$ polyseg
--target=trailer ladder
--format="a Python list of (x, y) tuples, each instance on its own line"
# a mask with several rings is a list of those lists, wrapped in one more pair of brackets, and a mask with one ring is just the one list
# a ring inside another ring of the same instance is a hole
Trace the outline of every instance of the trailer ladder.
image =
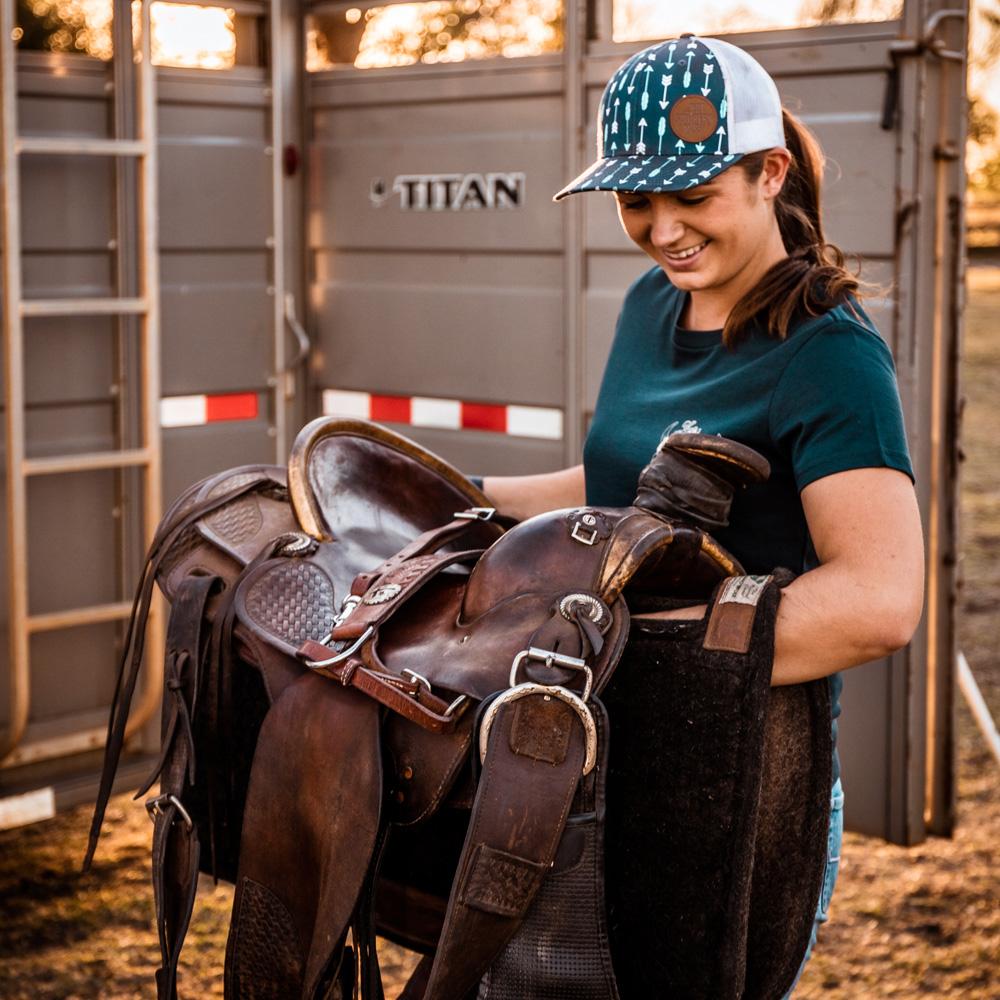
[[(0, 206), (3, 216), (3, 340), (5, 375), (6, 511), (8, 549), (10, 712), (6, 728), (0, 734), (0, 766), (6, 768), (103, 746), (105, 730), (92, 715), (75, 718), (73, 731), (34, 737), (29, 727), (31, 691), (30, 647), (32, 635), (80, 626), (128, 620), (132, 604), (126, 601), (34, 614), (28, 606), (28, 480), (34, 477), (113, 469), (120, 511), (124, 511), (128, 486), (137, 487), (141, 495), (142, 537), (150, 541), (161, 513), (161, 454), (159, 432), (160, 373), (155, 81), (151, 53), (151, 0), (141, 0), (141, 41), (136, 52), (129, 0), (113, 0), (113, 139), (18, 135), (16, 51), (13, 39), (15, 3), (0, 3)], [(20, 219), (20, 171), (22, 159), (39, 155), (112, 157), (114, 161), (117, 296), (108, 298), (24, 298), (22, 292), (22, 237)], [(33, 458), (26, 457), (26, 414), (24, 358), (24, 319), (36, 317), (73, 317), (85, 315), (115, 316), (118, 389), (114, 450)], [(151, 718), (159, 704), (163, 676), (151, 670), (125, 735), (132, 735)], [(122, 515), (117, 538), (118, 593), (125, 594), (129, 564), (129, 526)], [(152, 653), (162, 648), (162, 613), (155, 601), (150, 618), (148, 650)]]

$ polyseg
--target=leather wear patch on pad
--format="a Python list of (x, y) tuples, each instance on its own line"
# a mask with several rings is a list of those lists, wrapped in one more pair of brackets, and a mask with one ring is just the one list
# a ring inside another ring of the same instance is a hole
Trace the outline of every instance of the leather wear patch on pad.
[(748, 652), (758, 604), (767, 586), (772, 580), (772, 576), (742, 576), (728, 579), (723, 585), (710, 617), (703, 645), (704, 649), (744, 654)]
[(555, 698), (546, 699), (541, 695), (534, 695), (520, 700), (513, 708), (514, 713), (509, 740), (511, 750), (516, 754), (555, 765), (561, 765), (566, 759), (570, 736), (576, 715), (570, 707)]
[(538, 885), (547, 870), (548, 866), (493, 848), (486, 844), (479, 844), (476, 848), (474, 857), (464, 879), (460, 897), (463, 904), (488, 912), (507, 917), (520, 916), (534, 896)]
[(699, 94), (689, 94), (679, 99), (670, 111), (669, 120), (671, 129), (678, 138), (691, 143), (703, 142), (715, 133), (719, 123), (718, 111), (711, 101)]

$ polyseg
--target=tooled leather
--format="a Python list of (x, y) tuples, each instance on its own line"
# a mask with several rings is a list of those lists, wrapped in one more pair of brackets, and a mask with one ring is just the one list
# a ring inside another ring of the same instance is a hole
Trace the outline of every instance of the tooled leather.
[(297, 995), (301, 988), (303, 972), (302, 948), (290, 913), (285, 905), (270, 888), (246, 876), (241, 881), (234, 919), (236, 930), (227, 960), (227, 993), (244, 1000), (280, 1000)]
[(330, 632), (334, 618), (334, 590), (331, 581), (319, 568), (306, 560), (298, 559), (274, 560), (266, 565), (255, 579), (249, 581), (242, 594), (242, 619), (245, 624), (251, 624), (270, 638), (280, 640), (293, 652), (308, 639), (318, 640)]
[(222, 508), (216, 513), (206, 518), (206, 524), (217, 534), (235, 544), (243, 542), (257, 534), (263, 526), (263, 517), (259, 502), (255, 496), (247, 495), (236, 500)]

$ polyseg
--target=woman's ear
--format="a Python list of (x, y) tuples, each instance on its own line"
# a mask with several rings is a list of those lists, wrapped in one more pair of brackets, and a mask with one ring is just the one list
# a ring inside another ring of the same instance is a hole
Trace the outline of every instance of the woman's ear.
[(773, 199), (777, 197), (783, 186), (791, 165), (791, 153), (783, 147), (775, 147), (766, 152), (760, 177), (761, 189), (762, 196), (767, 199)]

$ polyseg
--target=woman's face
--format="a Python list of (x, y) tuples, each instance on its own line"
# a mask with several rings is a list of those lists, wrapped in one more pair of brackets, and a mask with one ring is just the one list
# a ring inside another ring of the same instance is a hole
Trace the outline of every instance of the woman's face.
[(619, 215), (627, 235), (664, 270), (673, 285), (690, 292), (733, 288), (741, 293), (785, 254), (772, 205), (787, 172), (789, 154), (783, 150), (768, 151), (760, 177), (751, 181), (739, 166), (732, 167), (701, 186), (675, 193), (616, 192)]

